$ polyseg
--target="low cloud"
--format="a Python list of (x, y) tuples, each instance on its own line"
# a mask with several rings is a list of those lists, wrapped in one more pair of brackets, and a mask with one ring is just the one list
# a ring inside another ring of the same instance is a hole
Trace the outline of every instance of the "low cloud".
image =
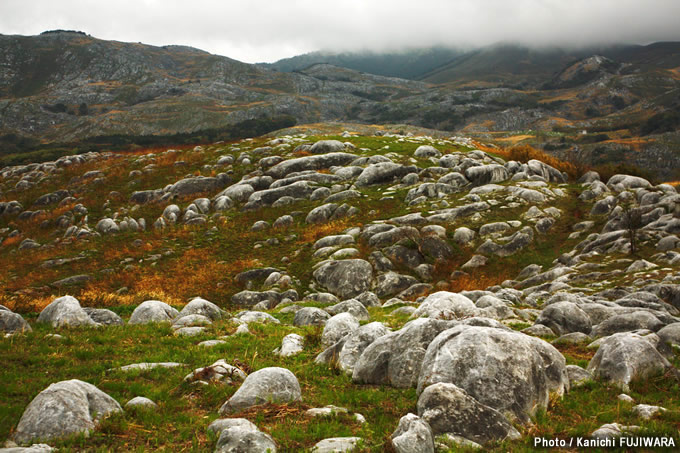
[(680, 40), (680, 1), (676, 0), (518, 0), (371, 0), (295, 0), (291, 1), (271, 0), (230, 1), (130, 0), (105, 1), (67, 0), (3, 0), (0, 6), (0, 33), (29, 35), (52, 29), (74, 29), (84, 31), (98, 38), (148, 43), (155, 45), (178, 44), (188, 45), (247, 62), (271, 61), (315, 50), (391, 50), (438, 45), (462, 47), (478, 47), (500, 42), (513, 42), (537, 47), (548, 46), (576, 47), (616, 43), (646, 44), (657, 41)]

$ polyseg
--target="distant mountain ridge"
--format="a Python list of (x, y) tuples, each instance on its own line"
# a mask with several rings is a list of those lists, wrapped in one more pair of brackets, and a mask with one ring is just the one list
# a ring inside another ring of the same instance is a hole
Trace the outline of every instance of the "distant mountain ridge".
[[(45, 144), (86, 142), (98, 149), (135, 143), (146, 146), (160, 136), (159, 143), (170, 143), (174, 139), (193, 143), (238, 138), (300, 123), (337, 121), (370, 124), (404, 124), (478, 136), (486, 140), (496, 137), (515, 143), (526, 140), (532, 144), (561, 154), (577, 152), (597, 161), (621, 161), (626, 155), (639, 165), (669, 173), (666, 161), (677, 162), (680, 122), (680, 43), (658, 43), (647, 46), (623, 46), (575, 51), (556, 49), (537, 50), (506, 44), (460, 54), (453, 50), (417, 50), (396, 54), (366, 54), (354, 60), (363, 70), (316, 62), (308, 54), (305, 68), (286, 73), (259, 65), (252, 65), (184, 46), (157, 46), (101, 40), (78, 32), (57, 31), (37, 36), (0, 36), (0, 159), (11, 153), (11, 162), (23, 161), (22, 154)], [(415, 80), (395, 77), (408, 69)], [(370, 62), (385, 74), (368, 73)]]
[(291, 72), (303, 70), (316, 64), (329, 64), (372, 74), (416, 80), (440, 66), (464, 54), (463, 50), (439, 46), (413, 49), (399, 51), (382, 51), (342, 52), (338, 53), (326, 51), (313, 52), (280, 60), (271, 64), (264, 63), (259, 66), (270, 68), (283, 72)]
[(528, 88), (542, 85), (567, 66), (587, 57), (598, 54), (621, 62), (639, 65), (652, 65), (669, 69), (680, 67), (680, 42), (661, 42), (645, 46), (635, 45), (617, 45), (590, 47), (569, 50), (557, 47), (533, 48), (521, 44), (501, 43), (471, 50), (442, 47), (421, 48), (412, 50), (385, 52), (313, 52), (280, 60), (274, 63), (260, 65), (284, 72), (292, 72), (305, 69), (315, 64), (324, 63), (373, 74), (423, 81), (428, 83), (481, 86), (511, 86), (517, 88)]

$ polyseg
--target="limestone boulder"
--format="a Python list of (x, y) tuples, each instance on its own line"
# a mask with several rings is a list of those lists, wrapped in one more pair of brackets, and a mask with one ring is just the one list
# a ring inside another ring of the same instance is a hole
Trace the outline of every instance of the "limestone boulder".
[(25, 410), (13, 435), (13, 440), (17, 443), (22, 445), (38, 439), (47, 441), (81, 433), (87, 433), (95, 428), (97, 423), (104, 418), (114, 413), (123, 411), (121, 407), (114, 399), (91, 384), (75, 379), (51, 384), (48, 388), (39, 393), (31, 402)]

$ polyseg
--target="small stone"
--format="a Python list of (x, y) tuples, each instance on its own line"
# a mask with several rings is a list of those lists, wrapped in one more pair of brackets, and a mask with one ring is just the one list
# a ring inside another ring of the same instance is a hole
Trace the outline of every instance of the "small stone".
[(139, 409), (154, 410), (158, 408), (157, 404), (151, 400), (145, 397), (138, 396), (132, 399), (125, 404), (125, 409)]

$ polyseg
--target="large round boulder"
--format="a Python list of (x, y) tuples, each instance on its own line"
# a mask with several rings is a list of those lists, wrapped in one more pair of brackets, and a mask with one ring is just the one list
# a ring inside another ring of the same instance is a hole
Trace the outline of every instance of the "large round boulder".
[(164, 322), (170, 322), (179, 315), (179, 311), (165, 303), (157, 300), (150, 300), (144, 302), (135, 308), (128, 323), (132, 325), (137, 324), (142, 324)]
[(497, 410), (525, 424), (538, 409), (547, 408), (551, 394), (562, 395), (570, 388), (565, 358), (552, 346), (544, 341), (515, 331), (489, 327), (460, 325), (441, 332), (430, 344), (424, 357), (418, 381), (419, 393), (431, 385), (441, 382), (455, 384), (476, 400)]
[(323, 346), (327, 347), (332, 345), (346, 336), (359, 328), (359, 322), (352, 314), (344, 312), (336, 315), (327, 320), (322, 333), (321, 341)]
[(564, 301), (555, 303), (548, 306), (542, 311), (535, 323), (544, 325), (551, 328), (558, 336), (573, 332), (580, 332), (588, 334), (592, 331), (592, 322), (588, 314), (577, 305), (571, 302)]
[(424, 318), (419, 318), (405, 324), (400, 330), (379, 337), (366, 348), (355, 363), (352, 378), (353, 382), (379, 385), (386, 384), (401, 388), (413, 387), (417, 384), (422, 362), (429, 344), (439, 333), (453, 326), (456, 322)]
[(391, 437), (392, 446), (397, 453), (434, 453), (435, 449), (434, 444), (434, 437), (429, 424), (414, 414), (410, 413), (401, 418), (397, 428)]
[(478, 401), (456, 385), (449, 383), (437, 383), (426, 388), (420, 396), (417, 404), (418, 414), (431, 428), (434, 435), (449, 433), (473, 441), (482, 445), (494, 441), (501, 441), (507, 438), (516, 439), (520, 437), (519, 433), (501, 412)]
[(624, 332), (614, 334), (604, 339), (597, 352), (589, 363), (587, 369), (595, 378), (610, 382), (622, 388), (626, 391), (630, 382), (635, 379), (641, 379), (662, 372), (672, 365), (657, 351), (654, 344), (647, 339), (635, 333)]
[(231, 414), (250, 407), (263, 404), (270, 402), (283, 403), (302, 400), (299, 382), (293, 373), (287, 369), (275, 367), (270, 367), (259, 370), (251, 374), (246, 378), (241, 386), (231, 398), (223, 404), (219, 411), (221, 415)]
[(348, 299), (357, 296), (370, 289), (373, 279), (373, 270), (371, 266), (367, 261), (360, 259), (350, 259), (346, 260), (330, 261), (322, 265), (314, 271), (313, 276), (318, 283), (327, 290), (342, 299)]
[(474, 316), (478, 313), (478, 309), (470, 299), (460, 294), (445, 291), (441, 291), (430, 295), (425, 299), (412, 315), (413, 318), (424, 317), (439, 319), (456, 319)]
[(199, 297), (195, 298), (186, 305), (183, 308), (179, 313), (180, 317), (191, 315), (201, 315), (206, 317), (213, 321), (221, 319), (225, 316), (225, 312), (215, 304)]
[(97, 422), (113, 413), (122, 411), (121, 407), (114, 399), (91, 384), (76, 379), (67, 381), (63, 381), (52, 384), (33, 399), (24, 412), (17, 426), (13, 439), (17, 444), (28, 444), (34, 440), (46, 441), (81, 433), (86, 433), (95, 428)]
[(47, 323), (56, 328), (61, 327), (94, 326), (99, 324), (94, 322), (81, 306), (78, 300), (71, 296), (64, 296), (56, 299), (46, 307), (43, 310), (38, 317), (37, 322)]
[(0, 332), (10, 334), (28, 332), (32, 330), (29, 324), (25, 321), (21, 315), (12, 312), (8, 310), (0, 310)]

